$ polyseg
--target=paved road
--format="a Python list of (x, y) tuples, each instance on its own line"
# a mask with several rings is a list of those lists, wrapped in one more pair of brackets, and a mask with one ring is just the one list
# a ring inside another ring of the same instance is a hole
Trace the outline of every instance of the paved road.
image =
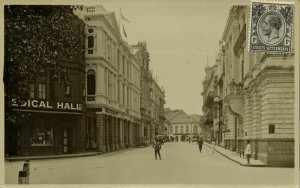
[[(155, 160), (152, 147), (144, 148), (137, 148), (110, 153), (102, 155), (86, 157), (62, 159), (40, 160), (35, 160), (31, 161), (31, 168), (30, 183), (33, 184), (127, 184), (250, 184), (254, 185), (263, 184), (288, 185), (293, 183), (294, 173), (294, 169), (290, 168), (245, 167), (237, 164), (217, 153), (212, 153), (208, 147), (204, 147), (202, 153), (199, 152), (196, 144), (182, 143), (167, 143), (162, 146), (162, 160)], [(6, 184), (16, 184), (18, 179), (18, 171), (22, 168), (23, 162), (5, 162), (6, 177), (5, 178)]]

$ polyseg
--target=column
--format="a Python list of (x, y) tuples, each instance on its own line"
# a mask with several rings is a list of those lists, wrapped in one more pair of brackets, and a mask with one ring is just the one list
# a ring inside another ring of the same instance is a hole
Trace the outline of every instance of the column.
[(114, 117), (112, 116), (110, 116), (110, 125), (109, 123), (110, 129), (109, 129), (111, 133), (111, 143), (110, 145), (111, 151), (115, 151), (115, 124)]
[(114, 119), (115, 123), (114, 129), (115, 128), (114, 132), (115, 138), (115, 150), (118, 150), (119, 148), (119, 124), (118, 120), (119, 122), (118, 118), (115, 117)]
[(120, 142), (122, 150), (124, 147), (125, 149), (124, 135), (124, 119), (121, 119), (120, 124)]
[(106, 146), (105, 133), (106, 129), (105, 122), (105, 118), (103, 114), (97, 113), (96, 112), (97, 120), (96, 124), (97, 128), (97, 151), (104, 152), (106, 152)]

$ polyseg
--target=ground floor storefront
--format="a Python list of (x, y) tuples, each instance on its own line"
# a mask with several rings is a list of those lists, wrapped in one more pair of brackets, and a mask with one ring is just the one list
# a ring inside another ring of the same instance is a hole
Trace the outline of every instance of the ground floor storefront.
[(84, 114), (78, 112), (70, 113), (65, 112), (63, 113), (59, 112), (39, 111), (31, 111), (29, 117), (23, 119), (19, 118), (13, 123), (9, 123), (5, 125), (5, 156), (11, 156), (18, 155), (25, 156), (48, 155), (85, 152)]

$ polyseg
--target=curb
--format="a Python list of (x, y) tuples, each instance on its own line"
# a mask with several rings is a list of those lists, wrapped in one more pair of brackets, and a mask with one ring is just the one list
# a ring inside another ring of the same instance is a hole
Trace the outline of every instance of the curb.
[[(234, 162), (235, 162), (241, 165), (241, 166), (254, 167), (267, 167), (267, 165), (263, 164), (253, 165), (255, 164), (245, 164), (238, 161), (219, 151), (218, 152), (217, 148), (215, 148), (215, 151), (227, 158)], [(213, 147), (208, 144), (206, 142), (205, 145), (211, 148)]]
[(36, 160), (51, 159), (68, 158), (82, 157), (91, 156), (100, 155), (104, 153), (101, 152), (94, 152), (96, 153), (83, 154), (65, 155), (61, 155), (45, 156), (33, 156), (23, 157), (19, 157), (13, 158), (15, 157), (9, 158), (5, 158), (5, 161), (13, 162), (16, 161), (23, 161), (27, 159), (30, 160)]

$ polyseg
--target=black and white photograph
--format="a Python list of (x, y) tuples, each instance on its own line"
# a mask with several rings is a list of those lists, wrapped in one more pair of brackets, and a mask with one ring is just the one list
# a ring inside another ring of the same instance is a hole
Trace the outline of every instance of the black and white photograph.
[(42, 1), (7, 1), (1, 2), (2, 10), (2, 80), (1, 105), (2, 109), (1, 148), (0, 187), (187, 187), (299, 187), (299, 37), (299, 0), (154, 0)]

